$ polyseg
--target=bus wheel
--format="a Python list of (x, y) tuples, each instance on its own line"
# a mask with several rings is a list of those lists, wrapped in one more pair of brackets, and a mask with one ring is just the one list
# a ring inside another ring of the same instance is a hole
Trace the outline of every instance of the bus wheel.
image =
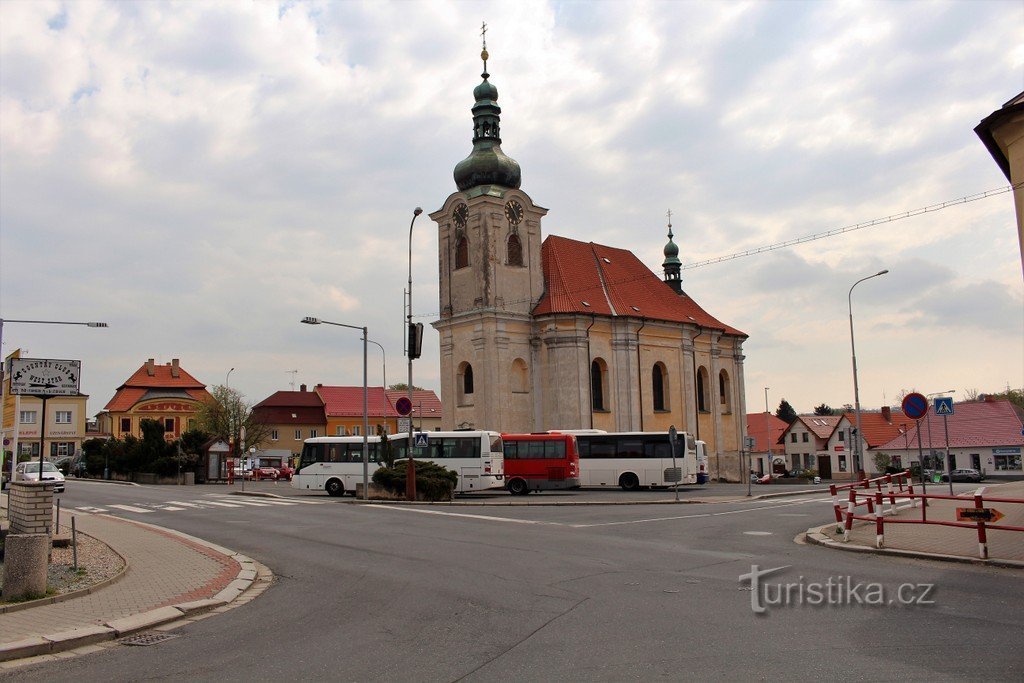
[(638, 490), (641, 487), (637, 476), (632, 473), (624, 473), (619, 480), (619, 485), (623, 490), (632, 491)]
[(529, 493), (529, 489), (525, 480), (516, 478), (517, 479), (511, 479), (507, 484), (508, 491), (513, 495), (526, 495)]
[(326, 492), (331, 496), (340, 496), (344, 494), (344, 485), (337, 479), (331, 479), (326, 483), (325, 488)]

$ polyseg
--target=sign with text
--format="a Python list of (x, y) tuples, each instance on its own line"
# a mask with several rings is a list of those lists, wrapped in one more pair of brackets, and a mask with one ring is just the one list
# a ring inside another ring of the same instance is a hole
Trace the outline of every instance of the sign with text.
[(993, 508), (978, 508), (957, 508), (956, 513), (957, 521), (994, 523), (1005, 517), (1001, 512)]
[(11, 360), (11, 375), (10, 394), (15, 395), (25, 395), (41, 397), (79, 395), (81, 360), (64, 360), (19, 358)]

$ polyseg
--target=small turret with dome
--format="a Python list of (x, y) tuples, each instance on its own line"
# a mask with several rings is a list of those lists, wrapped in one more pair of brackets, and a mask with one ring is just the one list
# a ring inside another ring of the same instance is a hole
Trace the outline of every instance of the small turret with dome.
[(664, 275), (664, 281), (678, 294), (682, 294), (681, 279), (681, 262), (678, 257), (679, 252), (679, 248), (673, 240), (674, 236), (672, 230), (671, 217), (671, 213), (670, 209), (667, 213), (668, 217), (668, 236), (669, 240), (664, 248), (663, 252), (665, 259), (663, 263)]
[(459, 191), (466, 191), (475, 187), (495, 185), (507, 188), (518, 189), (521, 183), (521, 171), (518, 163), (503, 153), (500, 146), (500, 108), (497, 103), (498, 89), (488, 80), (487, 63), (489, 55), (486, 48), (486, 24), (483, 29), (484, 40), (481, 55), (484, 66), (482, 75), (483, 81), (474, 90), (475, 103), (472, 109), (474, 125), (473, 149), (469, 156), (457, 164), (454, 171), (454, 178)]

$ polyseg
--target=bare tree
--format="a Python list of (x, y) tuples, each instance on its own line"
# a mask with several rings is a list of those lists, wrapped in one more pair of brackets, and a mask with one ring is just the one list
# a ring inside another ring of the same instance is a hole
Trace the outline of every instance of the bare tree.
[(228, 441), (233, 444), (233, 454), (238, 455), (244, 446), (241, 442), (242, 427), (245, 428), (245, 444), (258, 444), (269, 436), (269, 428), (264, 421), (252, 413), (252, 404), (248, 403), (240, 392), (227, 386), (217, 385), (210, 390), (212, 400), (205, 402), (197, 413), (197, 424), (198, 428), (214, 436)]

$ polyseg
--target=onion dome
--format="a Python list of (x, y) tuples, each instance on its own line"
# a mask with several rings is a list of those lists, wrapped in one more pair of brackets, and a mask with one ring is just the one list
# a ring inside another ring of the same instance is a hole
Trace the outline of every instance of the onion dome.
[(679, 251), (679, 247), (674, 243), (671, 223), (669, 221), (668, 228), (668, 236), (669, 240), (663, 251), (665, 258), (663, 263), (664, 275), (664, 281), (678, 293), (682, 293), (681, 282), (681, 262), (678, 257)]
[(498, 95), (497, 88), (490, 82), (486, 67), (488, 55), (485, 47), (481, 54), (484, 64), (483, 80), (474, 90), (475, 103), (472, 109), (474, 125), (473, 149), (469, 156), (457, 164), (454, 171), (454, 178), (459, 191), (465, 191), (476, 186), (487, 185), (496, 185), (508, 188), (519, 188), (521, 183), (521, 172), (518, 162), (504, 154), (500, 147), (500, 108), (497, 103)]

